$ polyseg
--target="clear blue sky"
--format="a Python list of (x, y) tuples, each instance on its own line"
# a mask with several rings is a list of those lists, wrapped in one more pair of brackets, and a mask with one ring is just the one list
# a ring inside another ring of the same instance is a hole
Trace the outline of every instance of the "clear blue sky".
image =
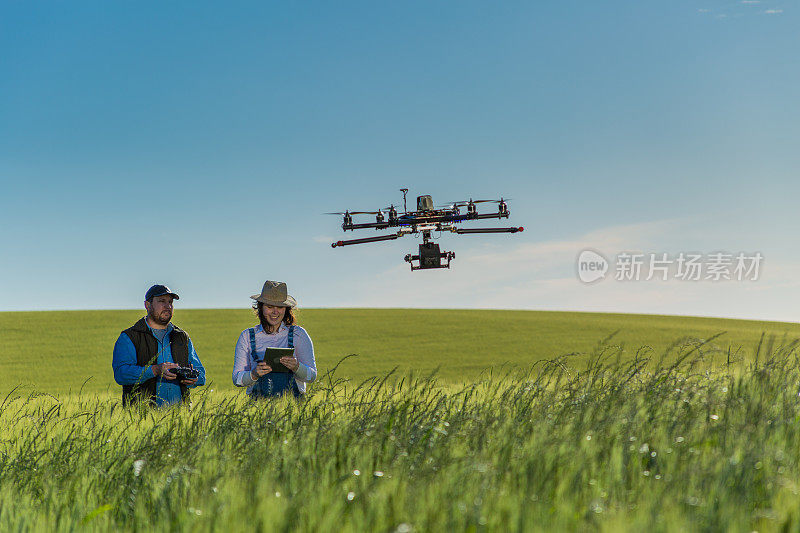
[[(138, 308), (148, 285), (160, 280), (180, 293), (182, 307), (244, 307), (266, 278), (285, 280), (302, 306), (492, 307), (694, 314), (794, 320), (800, 293), (798, 237), (800, 86), (800, 4), (794, 1), (708, 1), (662, 2), (198, 2), (2, 2), (0, 16), (0, 310)], [(457, 252), (452, 271), (410, 272), (401, 258), (418, 244), (412, 237), (370, 246), (330, 249), (329, 242), (343, 238), (340, 219), (320, 214), (345, 208), (371, 210), (401, 200), (400, 187), (432, 195), (437, 203), (474, 197), (511, 197), (512, 225), (526, 226), (523, 234), (492, 236), (442, 236), (442, 248)], [(753, 283), (580, 283), (575, 276), (575, 256), (586, 245), (604, 252), (759, 251), (765, 256), (762, 278)]]

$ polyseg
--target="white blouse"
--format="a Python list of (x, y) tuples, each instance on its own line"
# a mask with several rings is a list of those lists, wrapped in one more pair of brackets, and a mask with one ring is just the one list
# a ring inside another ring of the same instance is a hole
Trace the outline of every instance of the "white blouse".
[[(305, 392), (307, 383), (313, 382), (317, 376), (313, 345), (312, 341), (304, 328), (295, 325), (293, 338), (294, 354), (299, 364), (298, 369), (294, 373), (295, 380), (301, 393)], [(255, 382), (252, 378), (251, 371), (256, 365), (251, 349), (249, 333), (246, 328), (240, 335), (236, 344), (232, 377), (234, 385), (247, 387), (247, 394), (251, 393)], [(266, 348), (288, 348), (288, 327), (282, 322), (276, 333), (267, 335), (260, 324), (255, 328), (256, 351), (262, 358)]]

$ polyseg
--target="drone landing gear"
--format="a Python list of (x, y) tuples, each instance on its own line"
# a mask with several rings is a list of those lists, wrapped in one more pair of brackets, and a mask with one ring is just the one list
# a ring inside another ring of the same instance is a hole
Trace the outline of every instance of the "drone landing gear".
[[(450, 262), (455, 256), (455, 252), (440, 252), (439, 244), (429, 243), (419, 244), (419, 254), (415, 255), (407, 254), (404, 259), (411, 264), (411, 270), (442, 268), (450, 268)], [(418, 267), (414, 265), (413, 261), (419, 261)]]

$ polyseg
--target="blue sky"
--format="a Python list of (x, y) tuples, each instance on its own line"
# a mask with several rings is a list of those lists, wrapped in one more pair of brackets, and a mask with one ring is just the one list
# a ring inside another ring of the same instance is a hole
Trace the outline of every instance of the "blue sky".
[[(159, 280), (180, 293), (183, 307), (246, 307), (265, 279), (285, 280), (302, 306), (459, 307), (619, 311), (794, 320), (800, 294), (797, 209), (800, 132), (798, 2), (713, 0), (705, 2), (294, 2), (3, 2), (0, 12), (0, 310), (138, 308), (146, 287)], [(471, 197), (512, 197), (510, 225), (525, 226), (525, 233), (498, 236), (444, 235), (439, 244), (457, 254), (451, 271), (411, 272), (401, 258), (418, 244), (413, 237), (367, 246), (331, 250), (329, 242), (343, 238), (340, 219), (320, 213), (350, 209), (372, 210), (401, 200), (401, 186), (442, 203)], [(761, 252), (765, 258), (761, 279), (751, 282), (580, 283), (575, 274), (575, 257), (586, 246), (610, 256), (627, 249), (645, 252)]]

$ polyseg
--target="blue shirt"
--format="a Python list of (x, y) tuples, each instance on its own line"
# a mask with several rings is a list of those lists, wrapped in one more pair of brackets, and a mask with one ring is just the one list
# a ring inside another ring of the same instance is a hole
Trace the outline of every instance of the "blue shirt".
[[(112, 364), (115, 380), (120, 385), (132, 385), (141, 383), (154, 377), (152, 366), (138, 366), (135, 347), (128, 335), (122, 332), (116, 342), (114, 348)], [(156, 402), (158, 406), (172, 405), (181, 401), (180, 387), (177, 380), (164, 380), (159, 376), (156, 388), (157, 393)], [(174, 362), (171, 352), (170, 335), (175, 327), (170, 323), (167, 327), (162, 341), (153, 333), (153, 329), (148, 324), (147, 326), (157, 343), (157, 363)], [(205, 370), (197, 355), (190, 338), (188, 344), (189, 362), (199, 373), (197, 383), (188, 387), (200, 386), (205, 384)]]

